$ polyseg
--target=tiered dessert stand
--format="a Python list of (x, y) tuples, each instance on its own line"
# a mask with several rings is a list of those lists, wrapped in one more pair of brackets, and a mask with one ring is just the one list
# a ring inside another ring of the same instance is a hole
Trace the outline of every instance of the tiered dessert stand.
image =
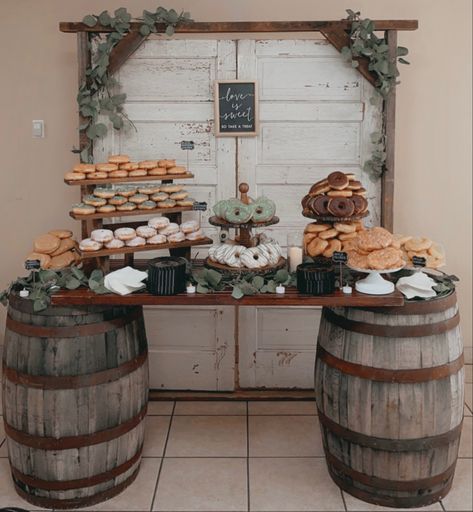
[[(199, 240), (191, 241), (187, 240), (176, 243), (167, 243), (156, 245), (146, 245), (138, 247), (126, 247), (115, 249), (103, 249), (91, 252), (77, 250), (82, 260), (89, 260), (88, 266), (108, 271), (110, 267), (110, 256), (124, 254), (124, 265), (134, 266), (134, 253), (138, 252), (168, 249), (171, 255), (176, 257), (181, 256), (190, 260), (192, 246), (208, 245), (213, 243), (212, 239), (206, 237)], [(70, 212), (70, 216), (76, 220), (81, 221), (81, 235), (83, 239), (88, 238), (93, 230), (102, 228), (114, 230), (123, 227), (135, 228), (144, 224), (144, 221), (119, 223), (110, 223), (104, 224), (103, 219), (133, 216), (154, 216), (158, 214), (168, 217), (170, 221), (180, 224), (182, 220), (182, 212), (194, 210), (192, 206), (185, 207), (159, 208), (148, 210), (116, 211), (108, 213), (97, 213), (85, 215), (81, 215)], [(189, 179), (195, 177), (191, 172), (186, 174), (157, 176), (148, 176), (138, 177), (74, 180), (64, 180), (67, 185), (79, 185), (81, 189), (81, 197), (93, 193), (95, 185), (101, 185), (146, 182), (159, 181), (164, 184), (172, 183), (177, 179)]]
[[(279, 223), (279, 219), (276, 215), (270, 220), (262, 222), (231, 223), (223, 219), (216, 216), (209, 217), (209, 223), (222, 229), (231, 229), (235, 230), (235, 235), (233, 239), (236, 243), (247, 248), (254, 246), (254, 241), (253, 230), (259, 228), (270, 226)], [(232, 267), (213, 261), (208, 257), (205, 261), (205, 265), (221, 272), (233, 274), (239, 274), (243, 272), (247, 273), (262, 274), (270, 272), (285, 267), (286, 263), (286, 259), (281, 257), (276, 265), (254, 268), (238, 268)], [(250, 204), (250, 199), (248, 196), (249, 186), (246, 182), (239, 185), (240, 199), (243, 204)]]

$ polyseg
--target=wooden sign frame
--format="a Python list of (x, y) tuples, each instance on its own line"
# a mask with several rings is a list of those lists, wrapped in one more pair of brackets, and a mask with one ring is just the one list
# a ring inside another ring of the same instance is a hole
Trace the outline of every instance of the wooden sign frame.
[[(259, 109), (258, 86), (257, 80), (248, 80), (231, 79), (227, 80), (214, 80), (214, 120), (215, 118), (214, 135), (217, 137), (253, 137), (259, 135)], [(221, 114), (220, 107), (220, 84), (253, 84), (254, 90), (254, 131), (221, 131), (220, 114)]]

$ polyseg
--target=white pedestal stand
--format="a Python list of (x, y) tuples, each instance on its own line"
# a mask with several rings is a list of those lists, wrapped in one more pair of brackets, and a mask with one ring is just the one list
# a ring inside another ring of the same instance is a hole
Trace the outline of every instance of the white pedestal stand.
[(368, 270), (349, 267), (359, 272), (368, 274), (367, 277), (356, 282), (355, 287), (356, 290), (361, 293), (373, 295), (385, 295), (394, 292), (395, 288), (395, 284), (383, 278), (381, 274), (393, 273), (398, 271), (403, 267), (399, 268), (379, 271), (377, 270)]

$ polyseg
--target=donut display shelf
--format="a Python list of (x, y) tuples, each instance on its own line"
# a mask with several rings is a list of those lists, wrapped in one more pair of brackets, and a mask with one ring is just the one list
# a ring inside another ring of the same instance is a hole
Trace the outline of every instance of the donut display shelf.
[(248, 274), (256, 275), (257, 274), (263, 275), (271, 272), (276, 271), (286, 266), (286, 258), (281, 257), (276, 265), (262, 267), (253, 269), (245, 267), (240, 267), (238, 268), (229, 266), (210, 260), (210, 258), (206, 258), (204, 265), (209, 268), (211, 268), (220, 272), (233, 275)]
[(270, 220), (263, 222), (254, 222), (252, 221), (244, 223), (231, 223), (225, 220), (215, 216), (209, 218), (208, 222), (212, 225), (219, 227), (226, 228), (234, 228), (238, 229), (240, 228), (249, 229), (266, 227), (272, 225), (279, 223), (279, 219), (276, 215)]
[(72, 186), (77, 185), (89, 185), (110, 184), (142, 182), (160, 181), (167, 182), (174, 181), (172, 180), (189, 179), (194, 178), (193, 173), (187, 173), (183, 174), (170, 174), (158, 176), (149, 176), (151, 175), (135, 177), (113, 178), (92, 179), (74, 180), (63, 179), (65, 183)]
[(168, 214), (188, 211), (192, 211), (194, 209), (190, 206), (185, 206), (181, 207), (164, 208), (146, 209), (142, 209), (136, 208), (130, 211), (116, 211), (104, 213), (97, 212), (97, 213), (81, 215), (80, 214), (76, 214), (71, 211), (69, 214), (73, 219), (78, 220), (86, 221), (92, 219), (98, 219), (118, 217), (134, 216), (141, 215)]
[(353, 215), (349, 217), (322, 216), (311, 213), (312, 212), (304, 211), (302, 214), (304, 217), (323, 222), (348, 222), (360, 220), (370, 215), (368, 210), (358, 215)]

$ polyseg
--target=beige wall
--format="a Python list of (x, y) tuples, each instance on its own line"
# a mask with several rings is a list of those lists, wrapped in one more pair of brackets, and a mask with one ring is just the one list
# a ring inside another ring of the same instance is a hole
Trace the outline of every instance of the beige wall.
[[(190, 10), (195, 20), (243, 20), (338, 19), (345, 16), (344, 8), (358, 7), (366, 17), (382, 19), (419, 19), (419, 31), (399, 33), (399, 44), (410, 47), (412, 66), (402, 66), (401, 84), (398, 90), (396, 165), (395, 227), (396, 231), (430, 236), (446, 245), (448, 268), (462, 279), (459, 288), (465, 343), (471, 346), (472, 266), (471, 183), (471, 0), (324, 0), (237, 0), (167, 0), (166, 6)], [(77, 142), (76, 119), (76, 36), (58, 32), (58, 21), (80, 20), (85, 14), (126, 5), (136, 16), (145, 8), (152, 9), (157, 2), (148, 0), (124, 1), (80, 0), (2, 0), (2, 16), (0, 20), (0, 57), (2, 64), (2, 78), (0, 85), (2, 170), (0, 174), (0, 234), (3, 241), (0, 274), (1, 288), (22, 271), (22, 261), (35, 235), (52, 228), (69, 227), (77, 231), (78, 226), (68, 216), (69, 205), (77, 199), (77, 191), (63, 184), (62, 175), (77, 158), (68, 150)], [(45, 119), (46, 139), (31, 139), (31, 119)]]

